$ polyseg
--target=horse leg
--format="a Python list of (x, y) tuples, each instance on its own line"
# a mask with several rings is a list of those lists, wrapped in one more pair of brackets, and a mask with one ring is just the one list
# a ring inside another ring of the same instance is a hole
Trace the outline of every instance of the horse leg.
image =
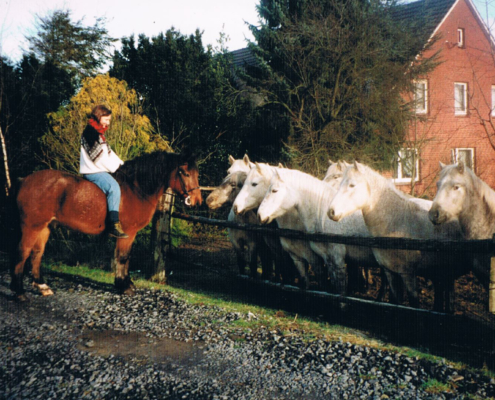
[(10, 287), (19, 301), (27, 301), (28, 299), (25, 294), (25, 291), (23, 286), (24, 268), (26, 260), (28, 259), (39, 235), (39, 230), (33, 230), (23, 229), (22, 236), (18, 245), (15, 257), (11, 266), (11, 282)]
[(131, 296), (135, 294), (135, 288), (129, 275), (129, 271), (130, 253), (136, 233), (132, 234), (128, 233), (129, 237), (125, 239), (118, 239), (115, 250), (114, 257), (112, 261), (112, 268), (115, 272), (115, 287), (119, 293)]
[(414, 308), (419, 308), (419, 298), (417, 289), (416, 278), (414, 274), (405, 273), (407, 274), (402, 274), (402, 278), (406, 288), (409, 299), (410, 306)]
[(257, 246), (258, 250), (258, 254), (261, 262), (262, 268), (262, 280), (272, 280), (273, 272), (273, 263), (274, 261), (272, 255), (271, 250), (265, 242), (264, 238), (261, 237), (258, 241)]
[(330, 279), (329, 286), (330, 290), (337, 294), (342, 295), (346, 295), (346, 273), (345, 252), (345, 248), (339, 247), (336, 246), (330, 256), (327, 264), (328, 276)]
[(257, 267), (258, 269), (258, 249), (256, 243), (253, 238), (247, 245), (248, 251), (247, 251), (250, 274), (251, 278), (256, 279), (258, 278)]
[[(384, 268), (383, 270), (384, 272), (390, 288), (391, 302), (395, 304), (401, 304), (403, 301), (403, 289), (401, 280), (399, 276), (395, 273), (388, 270)], [(383, 281), (382, 284), (383, 286)]]
[(47, 242), (50, 234), (50, 229), (46, 226), (40, 233), (32, 250), (31, 256), (30, 258), (32, 266), (33, 283), (33, 287), (39, 291), (43, 296), (48, 296), (53, 295), (53, 291), (49, 287), (44, 281), (40, 271), (41, 261), (45, 248)]

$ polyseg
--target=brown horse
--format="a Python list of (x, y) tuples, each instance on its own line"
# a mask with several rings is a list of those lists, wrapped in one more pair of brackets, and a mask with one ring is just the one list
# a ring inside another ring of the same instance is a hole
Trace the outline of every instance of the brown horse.
[[(44, 295), (54, 294), (43, 281), (40, 271), (41, 260), (50, 232), (49, 224), (54, 221), (68, 228), (88, 234), (98, 235), (104, 232), (107, 212), (106, 196), (96, 185), (78, 176), (54, 170), (44, 170), (33, 173), (23, 180), (17, 195), (17, 205), (20, 220), (21, 234), (11, 268), (12, 281), (11, 287), (20, 302), (27, 300), (23, 286), (24, 265), (29, 256), (32, 264), (33, 285)], [(158, 201), (166, 189), (170, 188), (185, 200), (187, 205), (193, 206), (202, 202), (198, 179), (198, 170), (194, 158), (166, 152), (156, 152), (138, 157), (125, 163), (114, 175), (121, 188), (120, 218), (123, 228), (130, 237), (117, 240), (114, 256), (115, 272), (115, 286), (119, 292), (131, 295), (135, 290), (129, 275), (129, 254), (137, 232), (149, 223), (155, 211)]]

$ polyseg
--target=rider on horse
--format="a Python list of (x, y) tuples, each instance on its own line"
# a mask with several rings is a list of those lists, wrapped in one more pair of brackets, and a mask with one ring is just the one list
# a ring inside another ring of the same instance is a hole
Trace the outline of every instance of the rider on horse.
[(109, 126), (111, 119), (111, 110), (102, 105), (98, 105), (93, 109), (88, 123), (81, 136), (80, 171), (84, 178), (96, 184), (106, 195), (109, 214), (108, 218), (111, 224), (109, 234), (117, 238), (126, 238), (129, 236), (123, 231), (119, 217), (119, 209), (121, 193), (119, 184), (111, 175), (124, 163), (110, 147), (105, 137), (105, 133)]

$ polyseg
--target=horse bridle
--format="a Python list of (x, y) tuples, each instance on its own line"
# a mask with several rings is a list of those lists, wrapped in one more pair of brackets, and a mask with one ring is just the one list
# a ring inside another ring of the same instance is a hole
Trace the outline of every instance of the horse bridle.
[(179, 166), (177, 171), (178, 179), (179, 180), (182, 191), (183, 192), (178, 194), (184, 197), (184, 201), (187, 206), (191, 206), (191, 201), (189, 193), (195, 190), (200, 190), (200, 186), (193, 188), (188, 191), (182, 175), (186, 173), (181, 169), (181, 166)]

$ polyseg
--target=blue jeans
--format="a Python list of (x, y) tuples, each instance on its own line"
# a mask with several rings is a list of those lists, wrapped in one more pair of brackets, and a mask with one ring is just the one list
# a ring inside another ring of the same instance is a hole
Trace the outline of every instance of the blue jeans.
[(99, 172), (101, 173), (87, 174), (82, 176), (89, 181), (94, 183), (104, 192), (107, 197), (108, 211), (111, 212), (119, 212), (119, 208), (121, 195), (120, 187), (118, 183), (109, 173), (105, 172)]

